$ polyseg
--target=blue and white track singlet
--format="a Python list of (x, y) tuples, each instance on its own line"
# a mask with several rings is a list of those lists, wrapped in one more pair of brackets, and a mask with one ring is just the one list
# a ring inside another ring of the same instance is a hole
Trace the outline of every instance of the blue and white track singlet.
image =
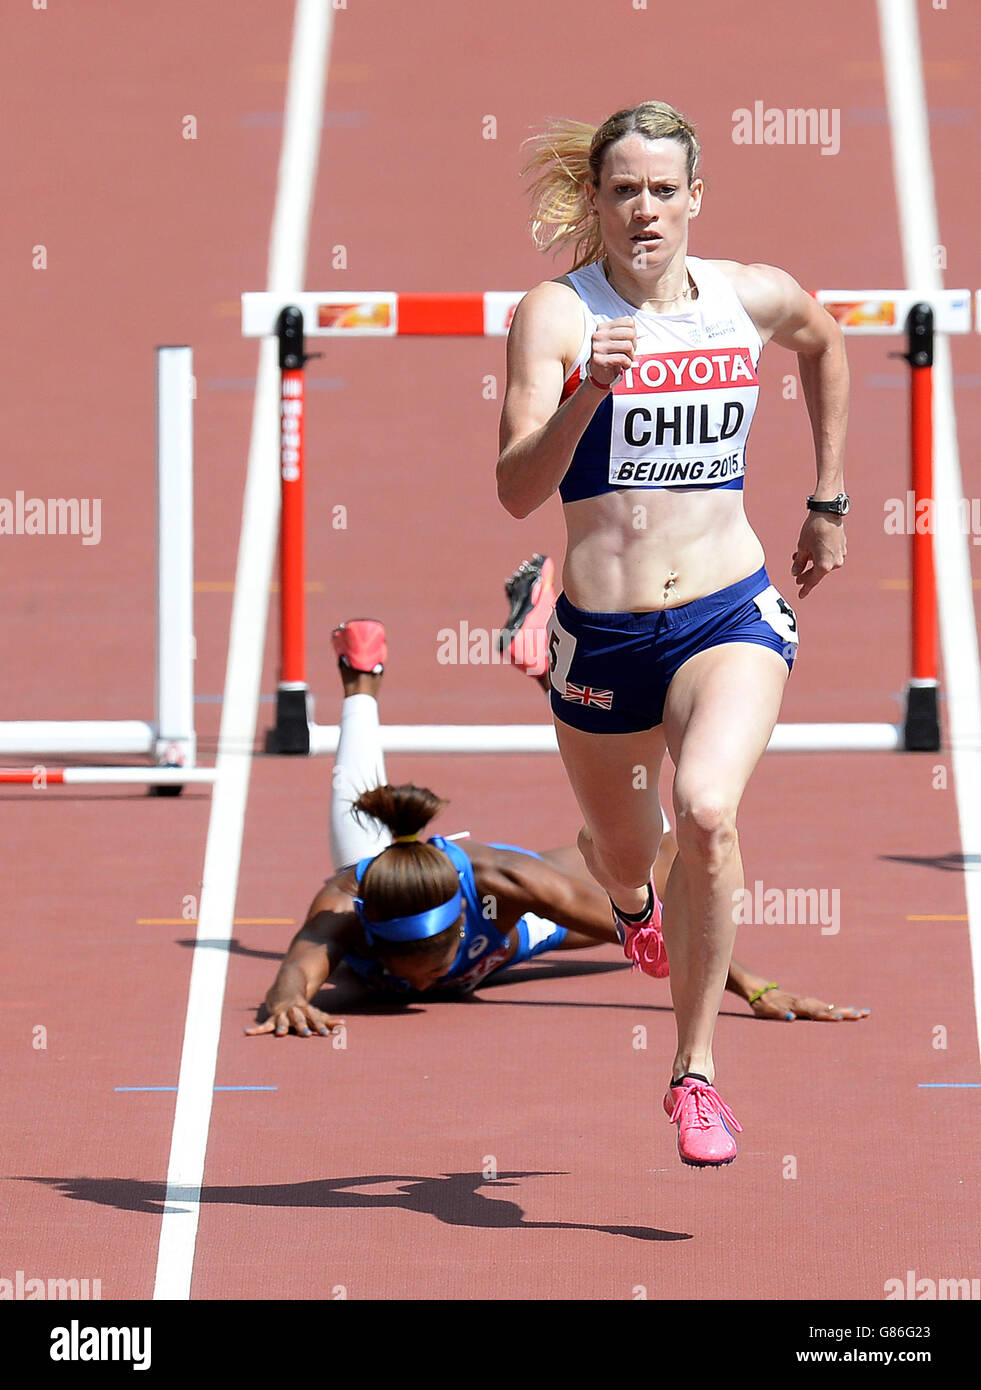
[(746, 445), (759, 394), (757, 366), (762, 348), (761, 337), (730, 282), (720, 270), (700, 258), (687, 257), (686, 265), (699, 293), (684, 313), (659, 314), (637, 309), (613, 291), (599, 262), (567, 275), (583, 305), (584, 331), (579, 354), (565, 382), (562, 400), (578, 388), (587, 373), (593, 332), (599, 324), (630, 315), (638, 331), (635, 359), (596, 410), (580, 440), (558, 491), (565, 504), (622, 488), (689, 486), (742, 488), (746, 464)]

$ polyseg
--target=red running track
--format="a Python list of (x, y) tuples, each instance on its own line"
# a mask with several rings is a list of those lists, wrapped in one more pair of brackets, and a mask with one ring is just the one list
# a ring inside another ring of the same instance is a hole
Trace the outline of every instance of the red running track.
[[(347, 1042), (243, 1037), (294, 928), (254, 919), (300, 919), (328, 865), (326, 762), (255, 759), (216, 1083), (277, 1088), (215, 1095), (192, 1289), (193, 1299), (561, 1299), (882, 1299), (886, 1279), (977, 1275), (976, 1091), (924, 1090), (920, 1084), (979, 1080), (960, 846), (951, 790), (934, 790), (940, 756), (772, 756), (761, 765), (742, 806), (741, 835), (748, 882), (840, 890), (841, 928), (747, 926), (738, 954), (773, 980), (873, 1010), (868, 1021), (824, 1027), (766, 1025), (727, 1003), (717, 1036), (720, 1083), (744, 1127), (739, 1160), (722, 1174), (683, 1170), (659, 1105), (674, 1042), (667, 987), (630, 974), (613, 949), (543, 960), (464, 1003), (348, 1014)], [(222, 691), (256, 356), (238, 336), (237, 295), (263, 286), (292, 10), (287, 0), (242, 0), (232, 27), (189, 0), (162, 11), (113, 12), (112, 33), (67, 10), (12, 15), (0, 73), (11, 118), (4, 231), (9, 321), (44, 323), (43, 368), (3, 336), (6, 492), (103, 497), (103, 539), (3, 537), (8, 667), (4, 717), (138, 717), (152, 702), (153, 346), (190, 341), (196, 353), (197, 691)], [(749, 24), (718, 2), (675, 12), (503, 0), (491, 13), (430, 1), (351, 7), (337, 15), (307, 281), (313, 288), (519, 289), (557, 272), (531, 248), (517, 176), (520, 140), (553, 113), (593, 119), (652, 94), (669, 98), (699, 122), (709, 183), (692, 252), (782, 264), (805, 285), (900, 284), (902, 272), (875, 12), (834, 0), (816, 12), (759, 3)], [(151, 1297), (174, 1111), (174, 1094), (114, 1088), (176, 1085), (193, 941), (210, 794), (158, 802), (131, 791), (33, 792), (0, 792), (6, 863), (3, 1228), (1, 1275), (102, 1278), (103, 1297)], [(500, 624), (503, 576), (528, 552), (561, 546), (558, 502), (519, 526), (497, 506), (492, 485), (499, 402), (483, 399), (486, 376), (504, 380), (502, 342), (332, 342), (310, 372), (309, 672), (321, 722), (332, 722), (338, 696), (328, 628), (347, 615), (375, 613), (390, 627), (384, 717), (391, 722), (542, 722), (539, 692), (510, 671), (435, 663), (439, 628)], [(906, 490), (905, 373), (875, 340), (852, 340), (849, 562), (802, 607), (803, 648), (782, 712), (786, 720), (894, 720), (909, 664), (906, 545), (879, 526), (886, 499)], [(453, 802), (440, 828), (541, 846), (572, 841), (578, 819), (557, 758), (390, 758), (390, 778), (427, 782)], [(966, 56), (979, 41), (976, 16), (920, 8), (948, 284), (981, 285), (962, 177), (980, 143)], [(812, 459), (804, 405), (783, 398), (794, 360), (774, 347), (765, 356), (746, 504), (784, 589)], [(841, 109), (841, 150), (733, 145), (732, 112), (755, 102)], [(965, 487), (978, 449), (979, 348), (975, 338), (953, 344)], [(219, 704), (198, 703), (204, 757), (214, 745)], [(270, 631), (263, 690), (277, 678)], [(197, 140), (180, 137), (186, 115), (197, 117)], [(47, 246), (47, 270), (31, 268), (36, 245)]]

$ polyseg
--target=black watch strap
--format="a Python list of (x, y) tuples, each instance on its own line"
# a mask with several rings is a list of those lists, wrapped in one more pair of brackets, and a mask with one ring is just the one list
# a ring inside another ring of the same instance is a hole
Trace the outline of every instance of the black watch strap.
[(820, 501), (812, 497), (807, 497), (807, 506), (809, 510), (824, 513), (839, 515), (846, 515), (850, 508), (850, 500), (847, 494), (842, 492), (833, 499)]

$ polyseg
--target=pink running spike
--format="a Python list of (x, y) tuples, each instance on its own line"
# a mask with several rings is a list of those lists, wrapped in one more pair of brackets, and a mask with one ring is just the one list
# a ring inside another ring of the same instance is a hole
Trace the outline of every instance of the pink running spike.
[(333, 630), (332, 638), (335, 651), (340, 659), (352, 670), (364, 673), (380, 674), (388, 656), (383, 624), (374, 619), (354, 619), (343, 623)]
[(712, 1085), (687, 1075), (678, 1085), (671, 1085), (664, 1098), (664, 1108), (672, 1123), (678, 1123), (678, 1148), (682, 1162), (689, 1166), (721, 1166), (732, 1162), (738, 1151), (732, 1131), (742, 1132), (742, 1128), (730, 1109)]
[[(550, 557), (536, 555), (533, 560), (524, 562), (506, 584), (506, 592), (518, 610), (509, 620), (505, 636), (513, 621), (517, 623), (508, 649), (511, 662), (530, 677), (541, 677), (548, 669), (548, 657), (546, 628), (555, 605), (556, 598), (553, 587), (554, 563)], [(540, 571), (531, 584), (530, 590), (525, 588), (529, 578), (535, 575), (536, 570)]]
[(650, 920), (641, 924), (624, 921), (614, 908), (614, 922), (623, 947), (625, 957), (632, 962), (632, 970), (639, 970), (656, 978), (666, 978), (669, 974), (669, 964), (661, 927), (662, 906), (651, 879), (650, 887), (654, 902)]

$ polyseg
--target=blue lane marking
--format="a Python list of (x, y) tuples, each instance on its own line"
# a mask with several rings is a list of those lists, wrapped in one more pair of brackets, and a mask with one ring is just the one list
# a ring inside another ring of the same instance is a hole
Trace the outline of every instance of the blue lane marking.
[(930, 1088), (937, 1089), (941, 1088), (958, 1089), (981, 1089), (981, 1083), (918, 1083), (918, 1088)]
[[(178, 1091), (178, 1086), (118, 1086), (113, 1089), (117, 1092), (174, 1092)], [(278, 1091), (278, 1086), (253, 1085), (225, 1086), (218, 1085), (213, 1087), (213, 1091)]]

